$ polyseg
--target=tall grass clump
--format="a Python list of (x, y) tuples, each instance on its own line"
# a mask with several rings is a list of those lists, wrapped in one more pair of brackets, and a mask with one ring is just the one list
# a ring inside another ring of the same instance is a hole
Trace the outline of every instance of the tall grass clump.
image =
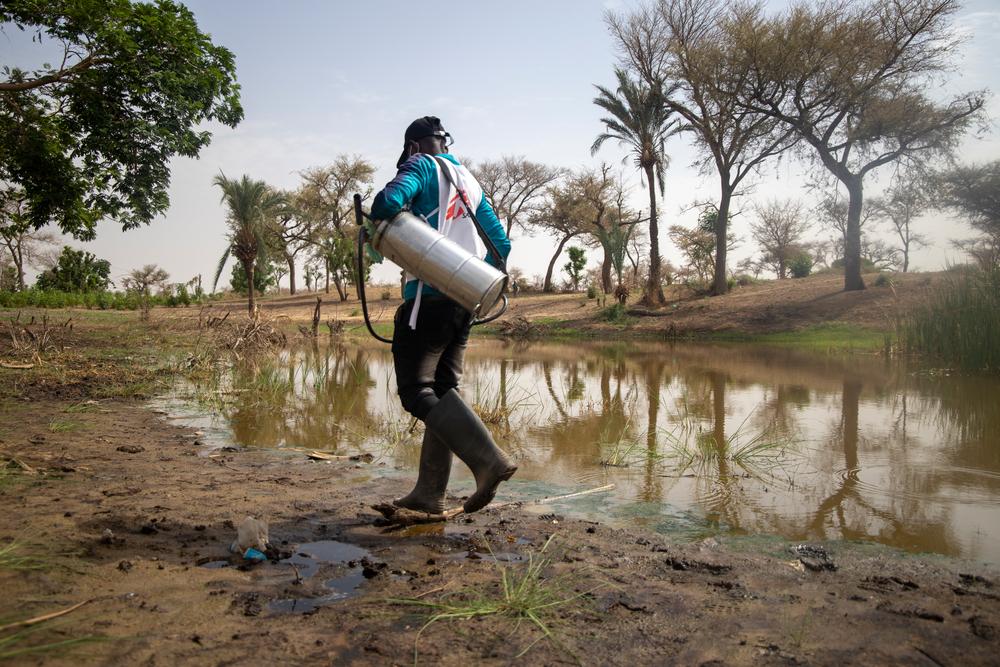
[(966, 370), (1000, 371), (1000, 267), (981, 269), (966, 267), (959, 270), (950, 271), (941, 284), (932, 290), (928, 297), (904, 316), (901, 326), (902, 339), (907, 349), (926, 354)]
[[(559, 643), (550, 626), (551, 619), (563, 607), (589, 595), (603, 584), (583, 592), (572, 592), (563, 577), (546, 578), (545, 572), (551, 561), (543, 555), (554, 536), (550, 536), (538, 554), (529, 554), (527, 563), (523, 568), (514, 566), (499, 566), (500, 581), (497, 586), (485, 591), (468, 590), (454, 593), (442, 600), (428, 600), (419, 598), (389, 599), (390, 603), (424, 608), (430, 615), (417, 634), (417, 641), (429, 626), (439, 621), (466, 621), (482, 617), (498, 617), (513, 621), (515, 632), (523, 622), (536, 629), (539, 635), (515, 656), (515, 660), (522, 657), (541, 640), (547, 638)], [(414, 661), (416, 665), (418, 654), (415, 642)]]

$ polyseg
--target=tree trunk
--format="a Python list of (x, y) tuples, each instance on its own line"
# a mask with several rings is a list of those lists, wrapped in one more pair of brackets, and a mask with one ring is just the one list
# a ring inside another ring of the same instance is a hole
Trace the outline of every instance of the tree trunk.
[(849, 195), (847, 226), (845, 237), (845, 253), (844, 262), (845, 274), (844, 291), (865, 290), (865, 285), (861, 273), (861, 235), (860, 222), (863, 203), (863, 185), (860, 177), (856, 176), (846, 182)]
[(25, 291), (26, 288), (24, 275), (23, 262), (15, 262), (15, 266), (17, 274), (17, 281), (18, 291)]
[(724, 175), (718, 212), (715, 223), (716, 249), (712, 291), (712, 295), (722, 295), (728, 293), (728, 284), (726, 268), (727, 262), (727, 244), (728, 216), (732, 195), (732, 186), (728, 184), (728, 176)]
[(650, 208), (649, 230), (650, 244), (650, 265), (646, 293), (644, 300), (649, 306), (659, 306), (665, 304), (665, 299), (660, 282), (661, 278), (661, 264), (658, 237), (658, 225), (656, 203), (656, 188), (655, 184), (653, 166), (649, 165), (645, 170), (649, 190)]
[(325, 293), (329, 294), (330, 290), (330, 276), (329, 265), (325, 265)]
[(341, 302), (348, 300), (347, 299), (346, 287), (343, 284), (343, 282), (338, 275), (334, 274), (333, 281)]
[(728, 462), (731, 454), (728, 450), (729, 443), (725, 433), (725, 401), (726, 379), (722, 373), (713, 371), (710, 375), (713, 401), (713, 438), (715, 442), (719, 475), (720, 480), (725, 482), (728, 477)]
[(543, 285), (543, 292), (552, 292), (552, 274), (556, 263), (566, 243), (573, 238), (577, 234), (572, 234), (568, 235), (565, 235), (558, 243), (556, 250), (549, 263)]
[(295, 267), (294, 258), (290, 256), (286, 256), (286, 261), (288, 266), (289, 272), (289, 289), (290, 295), (296, 295)]
[(254, 313), (255, 307), (254, 280), (254, 260), (249, 261), (244, 261), (243, 263), (245, 275), (247, 279), (248, 289), (248, 312), (251, 317)]
[(610, 255), (606, 247), (604, 250), (604, 256), (602, 264), (601, 280), (602, 282), (602, 291), (607, 294), (612, 293), (611, 268), (612, 270)]

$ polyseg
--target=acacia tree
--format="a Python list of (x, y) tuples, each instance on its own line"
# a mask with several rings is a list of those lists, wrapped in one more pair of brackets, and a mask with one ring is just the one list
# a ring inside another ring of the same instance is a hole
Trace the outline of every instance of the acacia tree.
[(588, 245), (602, 248), (603, 253), (600, 271), (602, 291), (609, 294), (612, 290), (612, 249), (608, 244), (609, 237), (607, 233), (612, 227), (623, 223), (616, 215), (624, 210), (617, 206), (625, 197), (625, 186), (622, 178), (613, 176), (610, 165), (603, 162), (599, 168), (580, 172), (577, 176), (577, 184), (580, 189), (580, 193), (587, 204), (585, 223), (590, 241)]
[(213, 289), (217, 286), (219, 278), (230, 255), (235, 256), (240, 263), (247, 278), (248, 290), (248, 313), (253, 317), (255, 309), (254, 270), (259, 254), (266, 252), (268, 242), (276, 219), (286, 204), (285, 196), (271, 189), (264, 181), (251, 179), (245, 174), (238, 180), (230, 179), (220, 173), (212, 182), (222, 190), (221, 201), (227, 206), (228, 245), (218, 264), (213, 283)]
[(665, 96), (662, 103), (678, 114), (693, 131), (704, 154), (703, 166), (715, 169), (721, 185), (715, 220), (715, 255), (712, 294), (723, 294), (728, 290), (727, 255), (731, 200), (738, 194), (739, 186), (768, 159), (781, 154), (797, 141), (790, 129), (782, 127), (778, 120), (741, 105), (747, 82), (747, 65), (734, 56), (726, 25), (735, 20), (733, 4), (722, 0), (660, 0), (653, 5), (625, 15), (608, 14), (607, 21), (627, 66), (653, 87), (666, 88), (666, 82), (674, 83), (673, 94)]
[(147, 264), (140, 268), (132, 270), (122, 281), (124, 289), (137, 293), (140, 303), (140, 318), (145, 321), (149, 319), (151, 303), (151, 286), (162, 286), (169, 278), (167, 271), (154, 264)]
[[(672, 225), (669, 230), (669, 237), (685, 257), (685, 271), (689, 274), (693, 274), (699, 282), (707, 282), (713, 279), (715, 271), (715, 236), (717, 209), (711, 204), (703, 207), (697, 222), (693, 228), (689, 228), (679, 225)], [(738, 241), (730, 231), (727, 235), (727, 251), (736, 249)]]
[(596, 86), (599, 94), (593, 102), (610, 115), (600, 119), (606, 130), (598, 135), (590, 149), (594, 155), (607, 140), (614, 140), (627, 147), (637, 166), (645, 176), (649, 193), (650, 211), (649, 215), (650, 269), (643, 301), (648, 305), (659, 306), (665, 302), (661, 284), (658, 222), (656, 202), (657, 185), (662, 197), (665, 193), (664, 173), (669, 161), (665, 149), (666, 140), (684, 129), (670, 107), (663, 102), (677, 91), (675, 86), (664, 89), (659, 86), (634, 81), (624, 69), (616, 68), (617, 88), (614, 92), (602, 86)]
[(889, 222), (899, 241), (899, 249), (901, 256), (901, 268), (904, 273), (908, 272), (911, 248), (927, 246), (926, 236), (913, 231), (912, 226), (914, 219), (923, 213), (930, 204), (923, 184), (914, 179), (904, 179), (896, 182), (874, 205), (875, 213)]
[(593, 214), (589, 203), (583, 194), (582, 182), (585, 177), (584, 173), (572, 175), (563, 182), (548, 187), (542, 204), (528, 219), (529, 228), (536, 231), (554, 233), (558, 239), (555, 250), (548, 264), (542, 286), (544, 292), (552, 292), (552, 277), (555, 265), (565, 246), (571, 240), (589, 232), (589, 223)]
[(982, 235), (978, 238), (958, 243), (959, 247), (973, 255), (985, 269), (1000, 267), (1000, 160), (988, 164), (959, 166), (937, 176), (935, 194), (936, 205), (953, 210), (963, 216)]
[(792, 200), (772, 200), (766, 203), (755, 207), (756, 221), (751, 224), (751, 235), (764, 251), (763, 264), (773, 266), (778, 279), (784, 279), (789, 262), (795, 254), (802, 252), (800, 243), (809, 225), (804, 216), (804, 209), (802, 203)]
[[(816, 209), (816, 213), (821, 224), (834, 233), (835, 237), (831, 242), (835, 247), (834, 256), (830, 264), (846, 265), (846, 252), (849, 229), (849, 203), (836, 193), (826, 195), (821, 199)], [(857, 223), (859, 238), (859, 249), (869, 243), (866, 229), (870, 227), (869, 222), (874, 219), (876, 208), (870, 200), (863, 207)]]
[(958, 0), (828, 0), (818, 3), (799, 1), (785, 13), (767, 18), (759, 5), (739, 6), (739, 20), (733, 21), (726, 36), (751, 75), (750, 94), (742, 101), (748, 109), (771, 116), (790, 127), (811, 149), (816, 160), (846, 188), (849, 197), (845, 232), (845, 291), (865, 289), (861, 273), (861, 226), (865, 177), (879, 167), (896, 162), (909, 167), (952, 152), (969, 124), (981, 114), (984, 98), (978, 93), (962, 94), (941, 105), (922, 92), (944, 75), (957, 49), (950, 19), (960, 6)]
[(274, 248), (283, 258), (287, 266), (287, 273), (289, 277), (289, 294), (296, 295), (296, 255), (309, 246), (312, 240), (312, 232), (311, 219), (300, 204), (301, 191), (294, 193), (282, 193), (288, 203), (280, 213), (273, 228), (272, 241)]
[(522, 156), (503, 156), (500, 160), (477, 162), (462, 160), (476, 178), (500, 220), (504, 221), (508, 237), (514, 225), (525, 227), (529, 219), (544, 199), (545, 190), (565, 173), (564, 169), (530, 161)]
[[(7, 0), (0, 4), (0, 22), (32, 35), (31, 47), (41, 50), (59, 48), (58, 65), (26, 70), (12, 63), (3, 69), (0, 85), (0, 180), (25, 190), (26, 212), (34, 229), (54, 221), (63, 231), (83, 240), (93, 239), (97, 220), (109, 217), (128, 229), (148, 222), (168, 209), (169, 163), (174, 156), (195, 157), (209, 142), (212, 134), (204, 128), (207, 120), (234, 127), (243, 117), (233, 55), (199, 30), (191, 10), (172, 0), (145, 2), (124, 0)], [(46, 56), (34, 53), (39, 62)]]
[(346, 247), (352, 246), (358, 232), (353, 223), (353, 193), (360, 193), (364, 202), (373, 193), (374, 166), (360, 156), (339, 155), (329, 166), (311, 168), (300, 173), (303, 183), (296, 197), (296, 209), (310, 221), (309, 241), (313, 248), (313, 253), (326, 269), (326, 290), (328, 293), (331, 276), (342, 301), (347, 299), (346, 283), (352, 272), (352, 254)]
[(21, 188), (13, 188), (0, 193), (0, 242), (6, 250), (15, 273), (15, 289), (25, 290), (25, 266), (37, 267), (46, 259), (47, 251), (57, 246), (58, 242), (54, 235), (35, 230), (28, 214), (26, 193)]

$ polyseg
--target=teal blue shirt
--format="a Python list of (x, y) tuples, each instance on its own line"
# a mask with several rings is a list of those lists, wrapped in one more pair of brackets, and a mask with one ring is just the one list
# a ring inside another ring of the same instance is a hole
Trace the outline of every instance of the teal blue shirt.
[[(396, 176), (375, 196), (371, 209), (371, 216), (378, 220), (390, 219), (408, 206), (413, 213), (424, 217), (434, 229), (438, 229), (439, 211), (439, 192), (437, 168), (432, 158), (424, 153), (413, 156), (401, 166)], [(511, 245), (502, 224), (484, 195), (476, 211), (476, 218), (505, 260), (509, 254)], [(412, 279), (404, 286), (404, 299), (415, 299), (418, 281)], [(437, 291), (425, 284), (422, 292), (426, 295), (440, 295)], [(457, 161), (450, 153), (437, 156), (459, 165)], [(488, 252), (487, 262), (494, 266), (499, 266), (498, 261)]]

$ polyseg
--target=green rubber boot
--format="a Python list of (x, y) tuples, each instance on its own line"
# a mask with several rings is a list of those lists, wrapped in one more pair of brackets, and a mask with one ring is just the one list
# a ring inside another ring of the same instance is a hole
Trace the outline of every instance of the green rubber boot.
[(439, 403), (430, 411), (425, 421), (427, 428), (435, 432), (447, 445), (473, 472), (478, 487), (463, 505), (464, 512), (471, 513), (480, 510), (492, 501), (500, 483), (510, 479), (518, 469), (496, 445), (489, 431), (477, 415), (461, 398), (454, 389), (441, 396)]
[(444, 441), (432, 432), (430, 428), (425, 428), (421, 449), (418, 479), (412, 491), (407, 495), (393, 501), (394, 505), (408, 509), (433, 514), (442, 514), (445, 509), (445, 495), (452, 464), (452, 452)]

